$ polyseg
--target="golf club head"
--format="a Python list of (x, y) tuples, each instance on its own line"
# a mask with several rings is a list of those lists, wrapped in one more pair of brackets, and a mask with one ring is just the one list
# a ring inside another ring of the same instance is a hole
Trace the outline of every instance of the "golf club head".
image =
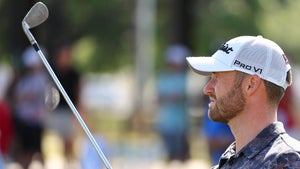
[(44, 22), (48, 17), (49, 13), (47, 8), (46, 5), (41, 2), (37, 2), (28, 12), (24, 18), (23, 21), (24, 22), (28, 25), (29, 28), (32, 28), (37, 26)]

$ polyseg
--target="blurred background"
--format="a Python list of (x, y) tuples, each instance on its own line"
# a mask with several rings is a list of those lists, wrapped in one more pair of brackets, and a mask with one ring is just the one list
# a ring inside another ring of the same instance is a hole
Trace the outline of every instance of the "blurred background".
[[(294, 70), (294, 82), (287, 97), (283, 99), (279, 118), (284, 121), (289, 133), (300, 139), (299, 125), (300, 119), (298, 104), (300, 90), (299, 86), (300, 40), (299, 21), (300, 1), (284, 0), (263, 1), (259, 0), (160, 0), (112, 0), (108, 1), (90, 0), (85, 1), (75, 0), (43, 0), (49, 11), (49, 18), (42, 24), (30, 30), (43, 49), (50, 64), (54, 69), (74, 104), (106, 155), (113, 168), (122, 169), (208, 168), (213, 164), (217, 163), (218, 151), (222, 151), (233, 140), (226, 126), (210, 124), (206, 116), (206, 98), (202, 94), (202, 89), (207, 79), (190, 71), (182, 59), (187, 56), (211, 55), (223, 42), (240, 35), (261, 35), (275, 41), (284, 49)], [(87, 169), (104, 168), (100, 160), (85, 134), (57, 91), (48, 74), (33, 55), (25, 52), (29, 44), (21, 26), (22, 20), (28, 11), (37, 1), (29, 0), (0, 0), (0, 99), (1, 103), (0, 114), (0, 137), (1, 149), (0, 168), (70, 168)], [(36, 104), (37, 102), (46, 99), (46, 106)], [(32, 112), (23, 112), (24, 108), (32, 107)], [(34, 96), (38, 101), (29, 102)], [(178, 145), (185, 145), (178, 151)], [(175, 110), (172, 114), (168, 110)], [(218, 138), (222, 138), (220, 143)]]

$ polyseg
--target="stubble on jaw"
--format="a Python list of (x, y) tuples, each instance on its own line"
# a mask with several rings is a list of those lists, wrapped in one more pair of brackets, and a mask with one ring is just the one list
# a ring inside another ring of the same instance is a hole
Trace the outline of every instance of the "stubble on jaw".
[(224, 95), (219, 98), (217, 98), (215, 94), (208, 95), (215, 100), (215, 102), (209, 105), (208, 115), (210, 119), (217, 122), (228, 123), (229, 120), (235, 117), (242, 111), (243, 111), (246, 103), (246, 100), (243, 93), (242, 88), (242, 84), (243, 80), (246, 75), (246, 74), (239, 72), (237, 72), (235, 76), (234, 83), (234, 84), (230, 90)]

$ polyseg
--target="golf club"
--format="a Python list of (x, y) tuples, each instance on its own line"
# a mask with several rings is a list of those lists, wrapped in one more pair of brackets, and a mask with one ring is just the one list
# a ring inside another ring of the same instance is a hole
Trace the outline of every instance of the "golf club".
[(33, 35), (31, 33), (29, 29), (37, 26), (44, 22), (48, 17), (49, 14), (46, 5), (41, 2), (37, 2), (29, 11), (22, 21), (22, 25), (24, 32), (28, 38), (31, 44), (40, 57), (43, 63), (44, 64), (55, 83), (61, 93), (68, 104), (73, 113), (76, 117), (97, 152), (103, 163), (107, 169), (112, 169), (111, 165), (110, 164), (99, 146), (91, 133), (83, 120), (74, 105), (65, 91), (63, 87), (52, 69), (44, 55)]

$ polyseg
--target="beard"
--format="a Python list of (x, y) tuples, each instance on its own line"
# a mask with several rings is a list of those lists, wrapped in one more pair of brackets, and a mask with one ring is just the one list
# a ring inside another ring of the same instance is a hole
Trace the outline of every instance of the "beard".
[(214, 103), (210, 103), (209, 106), (208, 115), (210, 119), (217, 122), (228, 123), (228, 121), (237, 116), (240, 112), (244, 110), (245, 104), (245, 98), (240, 84), (233, 86), (230, 91), (229, 91), (223, 96), (217, 99), (215, 94), (208, 95), (216, 101)]

